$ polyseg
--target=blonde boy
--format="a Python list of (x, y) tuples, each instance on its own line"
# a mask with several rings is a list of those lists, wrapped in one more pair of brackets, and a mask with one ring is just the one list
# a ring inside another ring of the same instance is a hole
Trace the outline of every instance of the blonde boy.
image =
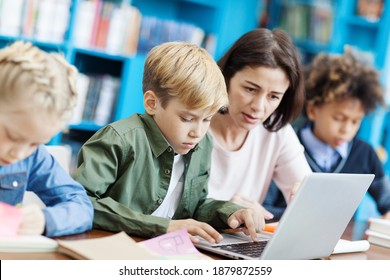
[(75, 68), (68, 64), (59, 54), (49, 54), (33, 46), (29, 43), (17, 42), (10, 46), (0, 50), (0, 201), (13, 205), (17, 205), (21, 203), (26, 190), (34, 192), (40, 197), (47, 207), (42, 209), (35, 205), (22, 206), (23, 216), (19, 234), (44, 234), (48, 236), (57, 236), (78, 233), (88, 230), (92, 227), (93, 213), (93, 208), (82, 186), (70, 177), (47, 151), (43, 145), (47, 142), (64, 127), (73, 110), (76, 99), (76, 93), (74, 89), (74, 83), (77, 72)]
[(145, 114), (137, 114), (109, 125), (99, 131), (86, 142), (79, 153), (78, 167), (73, 177), (85, 186), (95, 209), (94, 227), (113, 231), (125, 231), (131, 234), (146, 237), (150, 237), (183, 228), (187, 229), (193, 241), (197, 241), (196, 234), (212, 242), (219, 242), (222, 238), (214, 228), (222, 228), (244, 226), (244, 231), (256, 240), (256, 230), (262, 227), (264, 220), (251, 210), (242, 208), (232, 203), (206, 199), (210, 167), (211, 139), (206, 133), (209, 127), (211, 118), (220, 108), (227, 105), (227, 92), (222, 74), (211, 56), (203, 49), (188, 43), (173, 42), (163, 44), (152, 49), (145, 62), (143, 84)]

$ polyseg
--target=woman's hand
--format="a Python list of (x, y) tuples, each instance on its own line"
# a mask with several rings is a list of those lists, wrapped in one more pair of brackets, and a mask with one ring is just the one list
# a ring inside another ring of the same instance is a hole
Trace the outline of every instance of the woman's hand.
[(252, 200), (239, 194), (235, 194), (231, 200), (231, 202), (247, 208), (251, 208), (255, 210), (257, 212), (261, 213), (262, 216), (267, 220), (271, 219), (275, 216), (272, 213), (267, 210), (258, 202), (254, 200)]

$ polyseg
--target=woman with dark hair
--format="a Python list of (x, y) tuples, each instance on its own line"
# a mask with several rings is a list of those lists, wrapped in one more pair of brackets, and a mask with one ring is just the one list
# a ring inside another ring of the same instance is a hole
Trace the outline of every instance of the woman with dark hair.
[(298, 54), (291, 39), (287, 33), (279, 29), (271, 30), (260, 27), (245, 34), (235, 42), (218, 63), (224, 76), (229, 96), (229, 107), (213, 117), (211, 122), (210, 131), (214, 141), (211, 172), (209, 184), (209, 197), (221, 200), (230, 200), (247, 207), (251, 207), (262, 211), (265, 218), (270, 219), (273, 215), (260, 206), (273, 179), (288, 201), (293, 192), (294, 186), (299, 184), (311, 170), (304, 156), (304, 150), (290, 124), (300, 113), (304, 102), (303, 78)]

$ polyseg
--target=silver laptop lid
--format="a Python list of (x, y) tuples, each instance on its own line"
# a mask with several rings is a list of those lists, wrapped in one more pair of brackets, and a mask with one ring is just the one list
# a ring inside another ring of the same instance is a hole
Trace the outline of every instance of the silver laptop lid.
[(260, 259), (312, 259), (329, 256), (337, 243), (374, 178), (374, 174), (352, 174), (330, 173), (313, 173), (306, 177), (297, 193), (291, 203), (287, 208), (279, 223), (277, 230), (274, 235), (268, 243)]

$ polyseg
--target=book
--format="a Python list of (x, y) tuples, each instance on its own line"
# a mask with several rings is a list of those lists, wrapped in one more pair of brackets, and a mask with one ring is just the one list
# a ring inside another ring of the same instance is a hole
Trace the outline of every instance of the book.
[(129, 36), (126, 33), (127, 25), (127, 21), (128, 11), (127, 13), (128, 5), (122, 6), (117, 6), (113, 9), (109, 26), (108, 31), (106, 43), (106, 51), (111, 54), (118, 55), (122, 54), (122, 50), (125, 39), (125, 36)]
[(186, 230), (182, 229), (155, 237), (138, 243), (123, 231), (109, 236), (99, 238), (79, 240), (57, 240), (58, 244), (58, 251), (75, 259), (104, 260), (135, 260), (158, 259), (211, 259), (211, 258), (199, 252), (192, 243)]
[(92, 27), (92, 33), (91, 31), (89, 46), (92, 47), (96, 46), (97, 38), (99, 30), (98, 31), (101, 19), (101, 16), (103, 4), (103, 0), (95, 0), (96, 5), (95, 9), (94, 13), (95, 11)]
[(56, 240), (50, 238), (45, 236), (39, 235), (35, 236), (25, 235), (17, 235), (15, 236), (0, 236), (0, 252), (46, 252), (55, 251), (57, 248), (57, 244)]
[(105, 49), (111, 18), (112, 12), (114, 8), (114, 3), (110, 2), (104, 2), (102, 7), (99, 24), (98, 27), (96, 39), (95, 46), (96, 47), (100, 49)]
[(24, 17), (22, 29), (22, 33), (24, 36), (32, 38), (34, 34), (34, 30), (37, 17), (39, 1), (37, 0), (27, 0), (25, 4)]
[(135, 241), (124, 232), (120, 232), (110, 236), (98, 238), (78, 240), (57, 240), (58, 244), (58, 251), (67, 255), (75, 259), (104, 260), (135, 260), (156, 259), (156, 257), (144, 249), (139, 247)]
[(22, 27), (22, 22), (24, 7), (24, 0), (2, 0), (2, 7), (0, 17), (0, 34), (7, 36), (20, 36)]
[(72, 3), (72, 1), (70, 0), (56, 0), (54, 10), (54, 17), (52, 16), (53, 20), (51, 24), (49, 25), (52, 25), (50, 32), (51, 36), (52, 37), (48, 40), (53, 43), (63, 43), (65, 36), (66, 32), (68, 31), (69, 25), (70, 15), (71, 17), (70, 11)]
[(50, 42), (52, 38), (52, 30), (54, 23), (58, 19), (54, 17), (55, 15), (56, 4), (54, 1), (46, 0), (42, 0), (38, 2), (38, 7), (36, 21), (34, 29), (35, 33), (34, 35), (35, 39), (45, 42)]
[(353, 241), (342, 239), (340, 239), (336, 245), (332, 253), (332, 254), (349, 253), (358, 252), (362, 252), (367, 251), (370, 247), (370, 243), (366, 240), (357, 240)]
[(365, 233), (366, 233), (368, 242), (372, 243), (373, 244), (385, 247), (390, 248), (390, 235), (381, 233), (368, 229)]
[(160, 258), (165, 259), (187, 259), (202, 260), (211, 259), (211, 258), (199, 252), (193, 244), (191, 240), (188, 235), (188, 232), (184, 229), (182, 229), (167, 233), (154, 238), (143, 241), (138, 243), (139, 246), (148, 250), (152, 254)]
[(116, 78), (109, 75), (102, 75), (102, 82), (99, 95), (98, 100), (94, 114), (94, 122), (99, 125), (105, 125), (112, 121), (116, 98), (117, 97), (120, 84), (120, 79)]
[(75, 24), (76, 27), (73, 35), (74, 43), (77, 47), (87, 48), (91, 46), (90, 45), (93, 29), (94, 22), (97, 6), (97, 2), (84, 0), (77, 5), (77, 9), (75, 17)]
[(125, 34), (127, 34), (124, 40), (122, 51), (124, 55), (134, 55), (137, 51), (141, 22), (142, 16), (140, 12), (137, 8), (133, 6), (129, 6), (127, 10), (127, 25)]
[(90, 81), (90, 77), (82, 73), (79, 73), (77, 78), (77, 82), (76, 86), (78, 94), (77, 98), (77, 102), (72, 115), (71, 119), (69, 120), (69, 124), (78, 124), (82, 122), (84, 109), (87, 97)]
[(390, 238), (390, 220), (383, 219), (379, 218), (370, 218), (369, 221), (369, 230), (389, 235)]
[(368, 20), (374, 21), (378, 21), (381, 17), (384, 7), (384, 1), (382, 0), (358, 0), (357, 5), (357, 14), (364, 17)]
[(85, 102), (84, 107), (82, 118), (83, 121), (93, 121), (94, 119), (96, 107), (98, 102), (101, 89), (102, 81), (102, 75), (96, 74), (98, 75), (90, 75), (89, 78), (89, 84)]

